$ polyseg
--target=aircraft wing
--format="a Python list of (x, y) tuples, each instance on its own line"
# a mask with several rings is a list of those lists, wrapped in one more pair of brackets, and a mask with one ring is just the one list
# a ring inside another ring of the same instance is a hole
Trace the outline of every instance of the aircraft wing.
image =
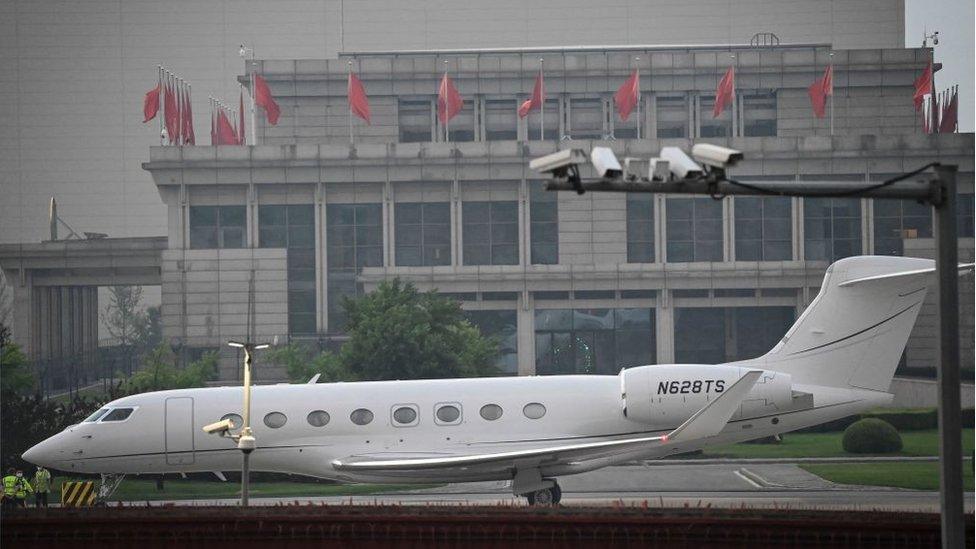
[(337, 470), (356, 472), (389, 473), (406, 473), (457, 468), (465, 470), (489, 470), (519, 468), (585, 461), (613, 456), (644, 448), (649, 444), (668, 445), (677, 445), (714, 436), (720, 433), (758, 379), (762, 372), (757, 369), (748, 372), (728, 388), (716, 399), (697, 412), (675, 430), (665, 435), (630, 438), (506, 451), (465, 454), (442, 454), (400, 455), (387, 453), (361, 454), (333, 460), (332, 465)]

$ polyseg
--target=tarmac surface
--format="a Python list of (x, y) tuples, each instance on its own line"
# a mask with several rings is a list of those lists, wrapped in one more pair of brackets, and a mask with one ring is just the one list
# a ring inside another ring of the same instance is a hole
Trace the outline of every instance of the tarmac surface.
[[(792, 464), (735, 462), (727, 464), (657, 464), (618, 466), (557, 479), (563, 491), (562, 505), (646, 505), (652, 507), (788, 508), (797, 509), (911, 511), (939, 512), (939, 492), (833, 484)], [(454, 504), (521, 504), (525, 499), (513, 497), (507, 482), (479, 482), (447, 485), (441, 487), (357, 496), (344, 496), (297, 498), (251, 498), (252, 505), (308, 504), (396, 504), (409, 505)], [(181, 501), (153, 501), (151, 505), (237, 505), (236, 499)], [(966, 512), (973, 512), (974, 493), (966, 492), (965, 496)], [(145, 506), (146, 502), (132, 504)]]

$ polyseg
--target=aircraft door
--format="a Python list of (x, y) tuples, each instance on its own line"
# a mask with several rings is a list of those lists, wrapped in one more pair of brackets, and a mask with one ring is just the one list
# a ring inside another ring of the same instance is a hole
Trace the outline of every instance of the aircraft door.
[(193, 401), (193, 397), (176, 397), (165, 399), (165, 441), (166, 461), (168, 465), (188, 465), (194, 463)]

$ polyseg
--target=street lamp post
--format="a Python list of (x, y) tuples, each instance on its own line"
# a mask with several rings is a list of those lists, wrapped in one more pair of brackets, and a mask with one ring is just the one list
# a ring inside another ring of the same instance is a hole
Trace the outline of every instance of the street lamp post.
[(242, 413), (243, 423), (240, 433), (236, 437), (237, 447), (242, 453), (241, 503), (244, 508), (249, 505), (249, 489), (250, 455), (256, 448), (256, 441), (250, 426), (251, 382), (252, 351), (268, 348), (268, 344), (241, 343), (229, 340), (228, 345), (232, 347), (243, 349), (244, 353), (243, 398), (243, 408)]

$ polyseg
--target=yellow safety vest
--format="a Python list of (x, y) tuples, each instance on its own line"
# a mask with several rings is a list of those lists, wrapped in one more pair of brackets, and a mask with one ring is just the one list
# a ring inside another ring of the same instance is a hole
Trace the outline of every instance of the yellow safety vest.
[(51, 476), (50, 472), (45, 469), (41, 469), (35, 473), (34, 480), (34, 487), (36, 492), (46, 493), (50, 491), (50, 484)]
[(3, 495), (6, 497), (14, 497), (16, 491), (17, 477), (14, 475), (8, 475), (3, 478)]

